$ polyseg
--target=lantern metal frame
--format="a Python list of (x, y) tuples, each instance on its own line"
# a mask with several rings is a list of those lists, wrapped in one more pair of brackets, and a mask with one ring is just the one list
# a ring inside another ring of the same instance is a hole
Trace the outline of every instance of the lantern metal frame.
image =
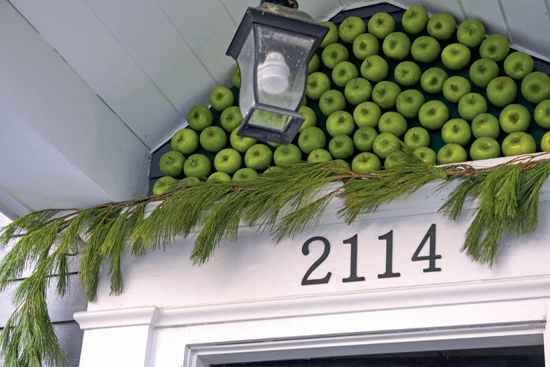
[[(293, 140), (305, 119), (298, 112), (300, 105), (294, 110), (259, 103), (257, 76), (258, 64), (257, 33), (255, 24), (271, 27), (286, 32), (291, 32), (316, 39), (315, 40), (307, 57), (306, 74), (309, 61), (319, 46), (329, 29), (328, 27), (318, 24), (306, 13), (291, 8), (266, 1), (262, 1), (257, 8), (249, 7), (246, 12), (226, 53), (237, 61), (239, 55), (251, 31), (253, 32), (255, 50), (254, 58), (253, 89), (255, 103), (244, 117), (237, 134), (238, 135), (284, 145), (288, 145)], [(290, 117), (283, 130), (248, 123), (256, 110), (261, 110)], [(306, 78), (302, 94), (301, 101), (305, 96), (307, 82)]]

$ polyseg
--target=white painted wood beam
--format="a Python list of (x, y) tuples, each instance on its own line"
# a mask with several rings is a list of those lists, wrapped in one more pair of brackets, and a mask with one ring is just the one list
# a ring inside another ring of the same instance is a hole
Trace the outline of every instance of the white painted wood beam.
[(0, 12), (2, 19), (0, 26), (0, 125), (2, 143), (0, 147), (0, 189), (27, 209), (36, 210), (52, 207), (83, 207), (106, 202), (130, 199), (137, 195), (146, 195), (148, 186), (148, 173), (150, 158), (150, 151), (74, 70), (63, 59), (7, 0), (0, 0)]

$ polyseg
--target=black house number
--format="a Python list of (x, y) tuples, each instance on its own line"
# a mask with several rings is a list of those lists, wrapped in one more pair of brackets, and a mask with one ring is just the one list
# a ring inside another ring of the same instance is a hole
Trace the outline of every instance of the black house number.
[[(441, 259), (441, 255), (436, 255), (436, 224), (432, 224), (413, 255), (411, 261), (429, 261), (429, 266), (422, 271), (427, 272), (437, 272), (442, 270), (436, 267), (436, 260)], [(309, 255), (309, 246), (313, 243), (319, 242), (323, 244), (324, 250), (320, 257), (312, 264), (305, 274), (301, 283), (302, 285), (323, 284), (329, 283), (332, 273), (328, 272), (323, 278), (313, 279), (309, 278), (312, 272), (322, 263), (326, 260), (330, 252), (330, 243), (325, 237), (315, 236), (307, 240), (302, 247), (302, 252), (305, 256)], [(388, 232), (378, 237), (378, 239), (385, 242), (386, 247), (385, 268), (385, 272), (377, 275), (379, 279), (400, 277), (400, 273), (393, 271), (393, 229)], [(358, 235), (356, 234), (342, 242), (350, 245), (350, 276), (341, 280), (345, 283), (350, 282), (365, 281), (365, 277), (357, 275), (357, 258)], [(419, 256), (421, 251), (428, 241), (429, 239), (429, 256)]]

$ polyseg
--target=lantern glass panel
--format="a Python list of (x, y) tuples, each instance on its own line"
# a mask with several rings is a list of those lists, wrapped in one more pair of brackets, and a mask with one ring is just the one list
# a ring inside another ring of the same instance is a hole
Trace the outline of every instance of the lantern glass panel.
[(241, 80), (241, 88), (239, 92), (239, 105), (243, 118), (249, 113), (252, 106), (256, 104), (254, 90), (254, 58), (255, 54), (254, 49), (254, 33), (250, 32), (247, 37), (245, 42), (238, 56), (237, 61), (239, 67)]
[(289, 119), (289, 116), (284, 115), (268, 111), (256, 109), (249, 120), (249, 124), (261, 126), (276, 130), (282, 131), (286, 126)]
[(298, 109), (302, 102), (306, 85), (308, 64), (310, 51), (314, 44), (315, 38), (264, 25), (255, 24), (256, 40), (257, 73), (256, 78), (258, 103), (294, 111)]

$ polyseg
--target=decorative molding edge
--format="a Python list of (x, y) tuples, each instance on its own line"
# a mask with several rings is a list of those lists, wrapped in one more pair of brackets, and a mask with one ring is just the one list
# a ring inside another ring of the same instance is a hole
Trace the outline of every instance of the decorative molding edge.
[(260, 314), (262, 320), (362, 312), (385, 311), (426, 307), (475, 304), (479, 303), (550, 298), (550, 275), (544, 276), (510, 279), (466, 282), (455, 284), (446, 284), (408, 287), (397, 289), (387, 289), (323, 295), (315, 295), (289, 299), (273, 299), (218, 305), (203, 305), (190, 307), (167, 309), (159, 309), (155, 306), (112, 310), (79, 312), (73, 316), (83, 330), (129, 326), (148, 325), (159, 327), (204, 325), (257, 320)]
[(155, 325), (159, 315), (159, 308), (152, 306), (148, 307), (143, 307), (101, 311), (94, 311), (78, 312), (74, 314), (74, 318), (78, 323), (81, 329), (84, 330), (130, 326)]

